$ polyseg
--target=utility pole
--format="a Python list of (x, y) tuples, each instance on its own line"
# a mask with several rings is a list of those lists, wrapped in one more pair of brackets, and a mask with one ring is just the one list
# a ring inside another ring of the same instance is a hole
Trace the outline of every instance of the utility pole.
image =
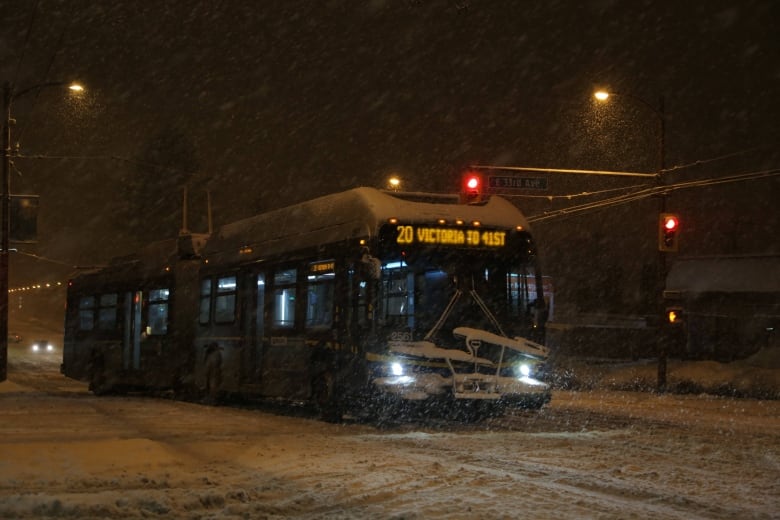
[[(664, 319), (664, 292), (667, 273), (667, 262), (666, 251), (659, 247), (657, 262), (656, 313), (657, 320), (656, 347), (658, 359), (657, 382), (657, 390), (660, 392), (665, 390), (667, 377), (667, 364), (668, 348), (667, 325)], [(665, 182), (663, 176), (666, 168), (665, 163), (665, 109), (663, 96), (659, 96), (659, 103), (657, 108), (643, 99), (629, 94), (621, 93), (619, 97), (625, 97), (650, 110), (657, 117), (657, 136), (658, 170), (656, 176), (656, 184), (659, 194), (659, 215), (666, 213), (666, 194), (663, 188)], [(601, 90), (593, 94), (598, 101), (606, 101), (610, 96), (616, 94)]]
[(2, 165), (2, 191), (0, 205), (1, 221), (0, 254), (0, 382), (7, 380), (8, 339), (8, 308), (9, 270), (10, 216), (10, 175), (11, 143), (10, 128), (12, 121), (10, 112), (11, 108), (12, 88), (10, 83), (5, 82), (3, 86), (3, 106), (2, 149), (3, 156)]
[[(14, 122), (11, 116), (11, 109), (12, 101), (28, 93), (37, 91), (43, 88), (61, 86), (69, 83), (62, 81), (53, 81), (43, 83), (15, 92), (12, 84), (6, 81), (3, 85), (2, 166), (2, 186), (0, 206), (1, 217), (0, 222), (1, 229), (0, 246), (0, 382), (7, 380), (9, 299), (8, 297), (9, 283), (10, 225), (11, 194), (10, 185), (11, 141), (11, 126)], [(72, 92), (83, 92), (83, 87), (75, 83), (71, 83), (68, 87)]]
[[(664, 294), (667, 271), (667, 252), (659, 247), (658, 258), (658, 285), (656, 293), (657, 301), (657, 317), (658, 321), (657, 338), (658, 367), (657, 376), (657, 390), (661, 392), (665, 391), (667, 380), (667, 366), (668, 348), (667, 325), (665, 318)], [(660, 95), (658, 113), (658, 155), (659, 167), (657, 177), (657, 185), (662, 188), (665, 182), (663, 176), (665, 169), (665, 115), (664, 98)], [(659, 215), (666, 213), (667, 208), (665, 191), (661, 190), (659, 194)]]

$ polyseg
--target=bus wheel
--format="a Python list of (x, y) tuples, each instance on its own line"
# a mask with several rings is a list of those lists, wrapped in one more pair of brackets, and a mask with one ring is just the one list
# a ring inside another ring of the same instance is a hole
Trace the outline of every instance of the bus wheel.
[(105, 395), (111, 392), (111, 386), (106, 375), (104, 358), (100, 355), (93, 352), (92, 357), (92, 364), (90, 368), (89, 379), (89, 389), (94, 395), (98, 396)]
[(93, 394), (97, 396), (101, 396), (109, 394), (111, 390), (110, 386), (106, 384), (103, 377), (95, 377), (90, 380), (89, 389)]
[(321, 419), (327, 422), (331, 422), (336, 423), (342, 421), (342, 414), (336, 389), (335, 378), (331, 371), (325, 371), (320, 374), (313, 383), (313, 393), (314, 401)]

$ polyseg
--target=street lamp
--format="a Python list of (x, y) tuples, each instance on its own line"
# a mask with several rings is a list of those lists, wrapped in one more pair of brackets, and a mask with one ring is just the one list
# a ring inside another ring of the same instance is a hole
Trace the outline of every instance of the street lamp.
[(0, 205), (1, 218), (0, 223), (0, 362), (0, 382), (7, 380), (8, 322), (9, 256), (10, 234), (10, 202), (11, 198), (10, 187), (11, 141), (11, 127), (14, 121), (11, 115), (11, 108), (12, 102), (29, 93), (38, 91), (44, 88), (68, 85), (69, 89), (74, 92), (80, 92), (84, 90), (82, 86), (74, 83), (57, 81), (42, 83), (16, 92), (13, 85), (7, 81), (3, 85), (3, 89), (2, 170), (2, 189)]
[[(663, 96), (659, 97), (658, 107), (654, 106), (643, 99), (629, 94), (611, 92), (604, 90), (599, 90), (594, 93), (594, 98), (600, 102), (606, 102), (612, 97), (625, 98), (647, 109), (657, 120), (657, 165), (656, 183), (659, 189), (659, 214), (666, 214), (666, 194), (663, 190), (664, 181), (663, 176), (666, 168), (665, 163), (665, 125), (666, 121)], [(660, 391), (666, 387), (667, 363), (667, 343), (661, 328), (663, 327), (664, 305), (663, 294), (667, 270), (666, 251), (659, 248), (658, 256), (657, 295), (656, 293), (659, 322), (657, 338), (658, 364), (657, 386)]]
[(388, 188), (393, 191), (399, 191), (401, 184), (401, 180), (399, 177), (395, 176), (391, 176), (388, 180)]

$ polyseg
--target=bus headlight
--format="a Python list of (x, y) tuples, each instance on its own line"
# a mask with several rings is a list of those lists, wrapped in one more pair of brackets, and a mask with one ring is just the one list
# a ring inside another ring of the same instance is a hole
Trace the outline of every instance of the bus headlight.
[(531, 374), (531, 369), (530, 365), (526, 364), (521, 364), (518, 369), (520, 377), (529, 377)]

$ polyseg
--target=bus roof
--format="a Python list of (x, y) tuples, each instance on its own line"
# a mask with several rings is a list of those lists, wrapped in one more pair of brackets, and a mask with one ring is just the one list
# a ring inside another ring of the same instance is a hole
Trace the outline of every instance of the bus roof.
[(436, 202), (420, 202), (409, 200), (369, 187), (362, 187), (329, 195), (265, 213), (222, 226), (209, 240), (202, 252), (205, 257), (219, 257), (227, 260), (243, 250), (242, 261), (250, 261), (254, 258), (353, 239), (374, 237), (382, 224), (393, 218), (409, 223), (437, 222), (440, 218), (451, 224), (459, 219), (467, 222), (478, 221), (486, 227), (514, 228), (520, 226), (528, 231), (528, 222), (518, 208), (505, 199), (495, 196), (490, 197), (484, 204), (468, 205)]
[(483, 204), (467, 205), (450, 202), (454, 198), (424, 194), (414, 194), (407, 199), (405, 194), (394, 195), (374, 188), (360, 187), (343, 192), (332, 194), (261, 214), (222, 226), (212, 235), (189, 234), (148, 244), (133, 254), (115, 258), (106, 266), (82, 272), (73, 277), (72, 283), (100, 284), (112, 280), (143, 280), (158, 276), (179, 259), (207, 258), (218, 263), (242, 263), (254, 261), (263, 257), (361, 238), (371, 239), (376, 235), (380, 227), (394, 217), (403, 223), (436, 223), (440, 218), (451, 224), (459, 219), (465, 222), (479, 221), (482, 226), (508, 229), (529, 228), (527, 221), (519, 209), (505, 199), (493, 195)]

